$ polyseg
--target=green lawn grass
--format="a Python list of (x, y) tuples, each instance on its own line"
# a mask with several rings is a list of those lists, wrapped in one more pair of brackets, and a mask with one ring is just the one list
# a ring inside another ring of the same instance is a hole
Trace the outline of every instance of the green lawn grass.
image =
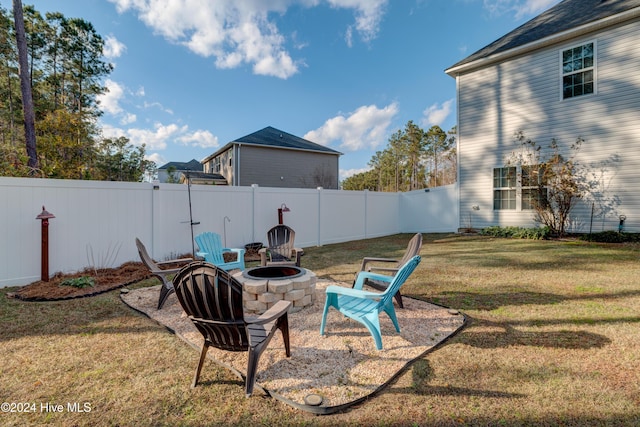
[[(242, 383), (231, 373), (207, 360), (198, 388), (189, 388), (198, 353), (159, 325), (125, 306), (119, 299), (119, 290), (89, 298), (47, 303), (24, 302), (5, 298), (11, 287), (0, 290), (0, 401), (21, 404), (23, 413), (0, 413), (0, 425), (122, 426), (201, 425), (460, 425), (640, 426), (640, 245), (602, 245), (577, 241), (535, 241), (424, 234), (423, 261), (402, 289), (404, 294), (460, 310), (470, 319), (467, 327), (435, 351), (418, 361), (383, 392), (346, 412), (327, 416), (311, 415), (259, 394), (246, 400)], [(406, 234), (306, 249), (301, 263), (323, 277), (350, 282), (363, 256), (400, 257), (411, 235)], [(134, 286), (153, 286), (159, 282), (152, 278)]]

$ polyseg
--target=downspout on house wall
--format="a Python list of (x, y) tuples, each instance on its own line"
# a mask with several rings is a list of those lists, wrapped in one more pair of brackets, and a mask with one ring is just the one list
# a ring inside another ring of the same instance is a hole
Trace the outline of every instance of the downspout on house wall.
[(241, 161), (240, 157), (241, 145), (243, 144), (236, 144), (235, 147), (236, 154), (234, 157), (235, 162), (236, 166), (233, 176), (234, 183), (232, 184), (235, 186), (239, 186), (241, 185), (240, 178), (240, 167)]

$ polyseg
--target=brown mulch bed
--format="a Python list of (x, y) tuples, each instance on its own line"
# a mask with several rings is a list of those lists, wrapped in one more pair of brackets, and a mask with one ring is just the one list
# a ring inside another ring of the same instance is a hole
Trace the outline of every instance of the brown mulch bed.
[[(56, 273), (49, 281), (37, 281), (25, 286), (12, 295), (19, 299), (29, 301), (51, 301), (68, 299), (95, 295), (115, 289), (147, 278), (152, 277), (148, 269), (140, 262), (127, 262), (119, 267), (94, 270), (90, 269), (71, 274)], [(94, 280), (94, 286), (79, 288), (71, 286), (64, 286), (60, 284), (65, 280), (84, 276), (91, 276)]]
[[(23, 287), (16, 292), (7, 296), (27, 301), (53, 301), (92, 296), (113, 290), (152, 277), (148, 269), (140, 262), (127, 262), (116, 268), (105, 268), (96, 270), (88, 268), (80, 272), (69, 274), (57, 273), (47, 281), (37, 281)], [(60, 285), (64, 280), (88, 276), (94, 278), (94, 286), (81, 288)], [(255, 261), (261, 259), (256, 251), (248, 251), (245, 255), (245, 261)], [(162, 268), (174, 268), (185, 264), (165, 264)], [(185, 258), (191, 256), (187, 254), (179, 258)]]

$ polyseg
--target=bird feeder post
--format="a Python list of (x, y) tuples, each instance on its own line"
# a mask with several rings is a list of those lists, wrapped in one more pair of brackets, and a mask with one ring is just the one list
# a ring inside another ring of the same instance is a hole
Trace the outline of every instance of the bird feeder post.
[(41, 220), (41, 280), (48, 282), (49, 280), (48, 251), (48, 234), (49, 218), (55, 218), (54, 214), (47, 212), (43, 204), (42, 208), (42, 212), (36, 217), (37, 220)]

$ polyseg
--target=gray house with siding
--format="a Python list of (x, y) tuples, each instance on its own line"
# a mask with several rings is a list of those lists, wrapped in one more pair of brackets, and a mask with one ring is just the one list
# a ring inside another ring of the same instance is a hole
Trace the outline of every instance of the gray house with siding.
[(227, 185), (226, 181), (222, 175), (214, 173), (204, 173), (202, 163), (197, 160), (193, 159), (188, 162), (170, 162), (158, 168), (158, 182), (163, 183), (185, 183), (188, 176), (193, 184), (220, 185)]
[[(528, 199), (531, 195), (521, 167), (509, 171), (506, 159), (519, 148), (513, 136), (519, 131), (545, 148), (555, 138), (564, 157), (575, 155), (577, 161), (588, 170), (593, 187), (587, 198), (583, 199), (573, 211), (570, 232), (617, 230), (621, 214), (626, 216), (625, 231), (640, 232), (640, 0), (565, 0), (447, 69), (446, 73), (456, 79), (458, 130), (458, 171), (460, 227), (513, 226), (534, 226), (534, 212)], [(578, 152), (569, 148), (579, 137), (584, 140)]]
[(202, 161), (205, 172), (221, 174), (231, 186), (249, 186), (253, 184), (267, 187), (312, 188), (322, 187), (328, 189), (338, 189), (339, 157), (342, 153), (272, 127), (268, 127), (230, 142)]

